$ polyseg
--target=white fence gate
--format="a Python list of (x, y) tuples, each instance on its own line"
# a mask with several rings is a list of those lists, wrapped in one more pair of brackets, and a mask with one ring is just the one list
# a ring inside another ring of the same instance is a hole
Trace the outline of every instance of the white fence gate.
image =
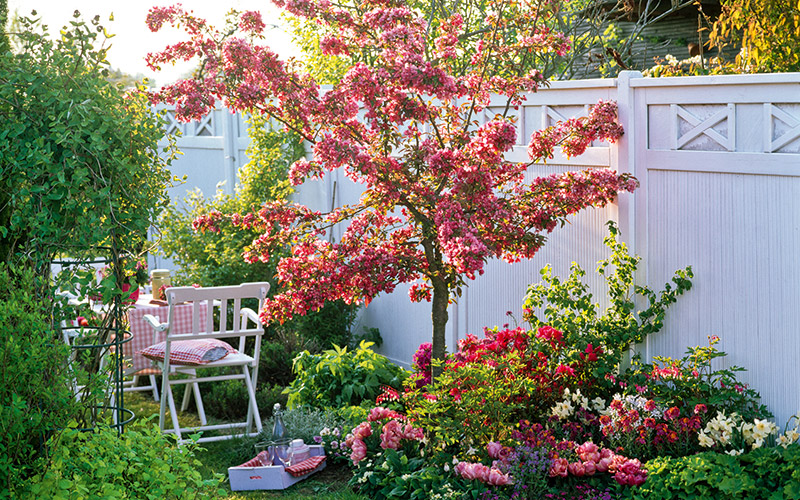
[[(550, 88), (528, 96), (518, 115), (519, 143), (508, 158), (526, 160), (526, 142), (534, 130), (585, 112), (599, 99), (617, 100), (625, 135), (616, 145), (595, 144), (582, 156), (570, 159), (559, 157), (531, 169), (529, 176), (605, 166), (634, 174), (642, 184), (634, 194), (622, 194), (616, 204), (579, 213), (566, 228), (556, 229), (534, 259), (515, 264), (491, 261), (484, 275), (470, 283), (463, 296), (451, 306), (448, 340), (450, 349), (468, 333), (480, 334), (483, 328), (512, 322), (507, 310), (519, 319), (526, 286), (539, 281), (539, 269), (550, 263), (556, 275), (565, 277), (573, 260), (587, 271), (587, 280), (595, 296), (604, 305), (604, 283), (594, 272), (597, 261), (609, 255), (602, 243), (606, 220), (616, 220), (631, 251), (642, 257), (637, 281), (659, 291), (677, 269), (692, 265), (695, 275), (693, 288), (669, 309), (663, 331), (651, 337), (641, 349), (644, 355), (682, 356), (688, 346), (705, 345), (709, 335), (718, 335), (727, 357), (717, 366), (742, 366), (749, 370), (740, 377), (759, 391), (781, 424), (800, 410), (800, 261), (795, 254), (800, 245), (800, 74), (695, 77), (646, 79), (634, 72), (624, 72), (618, 79), (554, 82)], [(176, 163), (176, 174), (188, 174), (188, 185), (203, 185), (207, 196), (217, 180), (226, 180), (228, 189), (233, 186), (236, 169), (243, 164), (247, 139), (241, 118), (218, 109), (207, 124), (183, 126), (184, 136), (177, 142), (186, 156)], [(418, 344), (431, 340), (430, 304), (410, 304), (405, 286), (391, 294), (378, 297), (363, 312), (360, 325), (380, 328), (384, 341), (382, 352), (397, 363), (408, 366)], [(336, 171), (322, 180), (304, 185), (296, 199), (322, 210), (358, 199), (359, 188)], [(495, 115), (490, 107), (485, 116)]]

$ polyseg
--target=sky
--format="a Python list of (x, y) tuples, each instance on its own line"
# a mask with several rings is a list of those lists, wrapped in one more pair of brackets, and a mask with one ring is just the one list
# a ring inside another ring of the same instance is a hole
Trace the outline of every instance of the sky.
[[(150, 6), (166, 6), (176, 4), (177, 0), (9, 0), (9, 13), (16, 11), (22, 16), (29, 16), (34, 9), (53, 33), (72, 20), (73, 12), (77, 9), (87, 22), (96, 15), (100, 15), (101, 23), (108, 32), (116, 35), (107, 42), (111, 44), (108, 59), (112, 67), (133, 75), (140, 73), (160, 85), (170, 83), (187, 74), (195, 67), (191, 62), (175, 66), (164, 65), (161, 72), (154, 72), (148, 69), (144, 60), (147, 53), (161, 50), (168, 45), (184, 39), (182, 31), (167, 26), (158, 33), (151, 33), (144, 22)], [(291, 43), (291, 38), (275, 7), (267, 0), (181, 0), (185, 9), (194, 11), (196, 15), (206, 18), (212, 25), (222, 26), (225, 14), (231, 9), (260, 11), (266, 24), (276, 24), (278, 28), (268, 28), (266, 44), (285, 58), (298, 55), (298, 51)], [(114, 21), (107, 21), (113, 12)]]

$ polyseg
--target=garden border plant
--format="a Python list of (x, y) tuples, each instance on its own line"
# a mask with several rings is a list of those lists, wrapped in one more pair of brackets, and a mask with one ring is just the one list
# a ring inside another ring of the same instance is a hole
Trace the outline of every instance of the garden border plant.
[[(121, 289), (126, 277), (135, 272), (135, 259), (130, 259), (130, 269), (119, 265), (118, 256), (123, 253), (138, 254), (143, 251), (148, 228), (167, 199), (166, 188), (172, 181), (168, 167), (175, 154), (173, 143), (161, 149), (157, 145), (163, 134), (163, 123), (142, 95), (126, 95), (106, 78), (109, 69), (106, 59), (105, 30), (98, 16), (84, 23), (77, 10), (71, 22), (54, 39), (45, 32), (40, 19), (20, 17), (13, 50), (0, 50), (0, 200), (0, 259), (16, 277), (12, 283), (23, 296), (9, 299), (8, 305), (29, 303), (19, 325), (41, 325), (27, 340), (31, 360), (43, 360), (36, 375), (51, 382), (32, 385), (11, 401), (5, 393), (1, 406), (26, 417), (26, 435), (13, 444), (21, 446), (26, 453), (11, 453), (16, 474), (2, 487), (13, 494), (34, 472), (47, 470), (49, 456), (59, 452), (55, 438), (45, 447), (44, 443), (73, 419), (81, 420), (81, 426), (93, 425), (97, 413), (89, 397), (81, 399), (82, 405), (50, 404), (68, 389), (67, 356), (62, 356), (63, 341), (57, 325), (83, 315), (55, 293), (68, 291), (82, 298), (100, 292), (106, 304), (117, 303), (127, 295)], [(95, 286), (95, 272), (63, 272), (52, 278), (51, 263), (55, 258), (68, 258), (80, 262), (94, 260), (101, 249), (109, 249), (113, 262), (112, 273)], [(21, 341), (12, 328), (0, 334), (5, 354), (12, 343)], [(30, 374), (25, 360), (11, 360), (3, 368)], [(109, 315), (101, 331), (110, 333), (114, 315)], [(98, 366), (101, 350), (97, 348), (92, 366)], [(97, 343), (106, 343), (109, 337), (103, 334)]]

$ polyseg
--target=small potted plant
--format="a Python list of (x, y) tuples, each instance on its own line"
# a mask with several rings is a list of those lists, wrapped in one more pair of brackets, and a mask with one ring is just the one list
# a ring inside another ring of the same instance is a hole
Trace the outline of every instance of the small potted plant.
[[(135, 264), (131, 265), (131, 258), (123, 256), (120, 260), (120, 264), (123, 270), (123, 282), (120, 287), (123, 294), (129, 294), (123, 302), (128, 305), (134, 304), (138, 300), (140, 293), (140, 288), (148, 282), (149, 277), (147, 269), (146, 261), (142, 259), (136, 260)], [(112, 272), (110, 266), (106, 266), (98, 271), (99, 282), (102, 282), (112, 276)], [(102, 293), (99, 292), (89, 297), (93, 300), (98, 301), (102, 301)]]
[(131, 304), (135, 303), (138, 300), (141, 288), (143, 286), (148, 282), (149, 278), (146, 261), (142, 259), (143, 260), (137, 260), (132, 271), (128, 269), (125, 270), (126, 281), (122, 286), (122, 291), (126, 292), (132, 289), (130, 296), (126, 303)]

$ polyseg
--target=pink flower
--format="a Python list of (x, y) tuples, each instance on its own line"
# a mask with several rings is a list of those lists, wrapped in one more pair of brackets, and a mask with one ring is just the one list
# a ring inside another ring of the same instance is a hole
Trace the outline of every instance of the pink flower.
[(601, 458), (596, 464), (596, 471), (602, 473), (608, 471), (610, 466), (612, 462), (612, 458), (608, 457), (604, 458)]
[(354, 465), (358, 465), (358, 462), (366, 458), (367, 450), (366, 444), (360, 439), (354, 439), (351, 446), (351, 453), (350, 457)]
[(487, 444), (487, 451), (490, 457), (496, 459), (500, 459), (500, 454), (503, 448), (503, 445), (497, 442), (493, 441)]
[(705, 404), (700, 403), (695, 406), (694, 411), (695, 414), (704, 414), (707, 412), (707, 408)]
[(580, 477), (585, 475), (585, 470), (584, 466), (582, 462), (573, 462), (568, 465), (568, 469), (570, 474), (574, 476)]
[(549, 472), (549, 476), (552, 477), (560, 476), (561, 477), (567, 477), (569, 470), (569, 463), (566, 459), (562, 458), (556, 458), (552, 463)]
[(491, 485), (498, 486), (502, 486), (512, 484), (512, 478), (507, 474), (502, 473), (498, 468), (492, 467), (489, 471), (487, 483)]

